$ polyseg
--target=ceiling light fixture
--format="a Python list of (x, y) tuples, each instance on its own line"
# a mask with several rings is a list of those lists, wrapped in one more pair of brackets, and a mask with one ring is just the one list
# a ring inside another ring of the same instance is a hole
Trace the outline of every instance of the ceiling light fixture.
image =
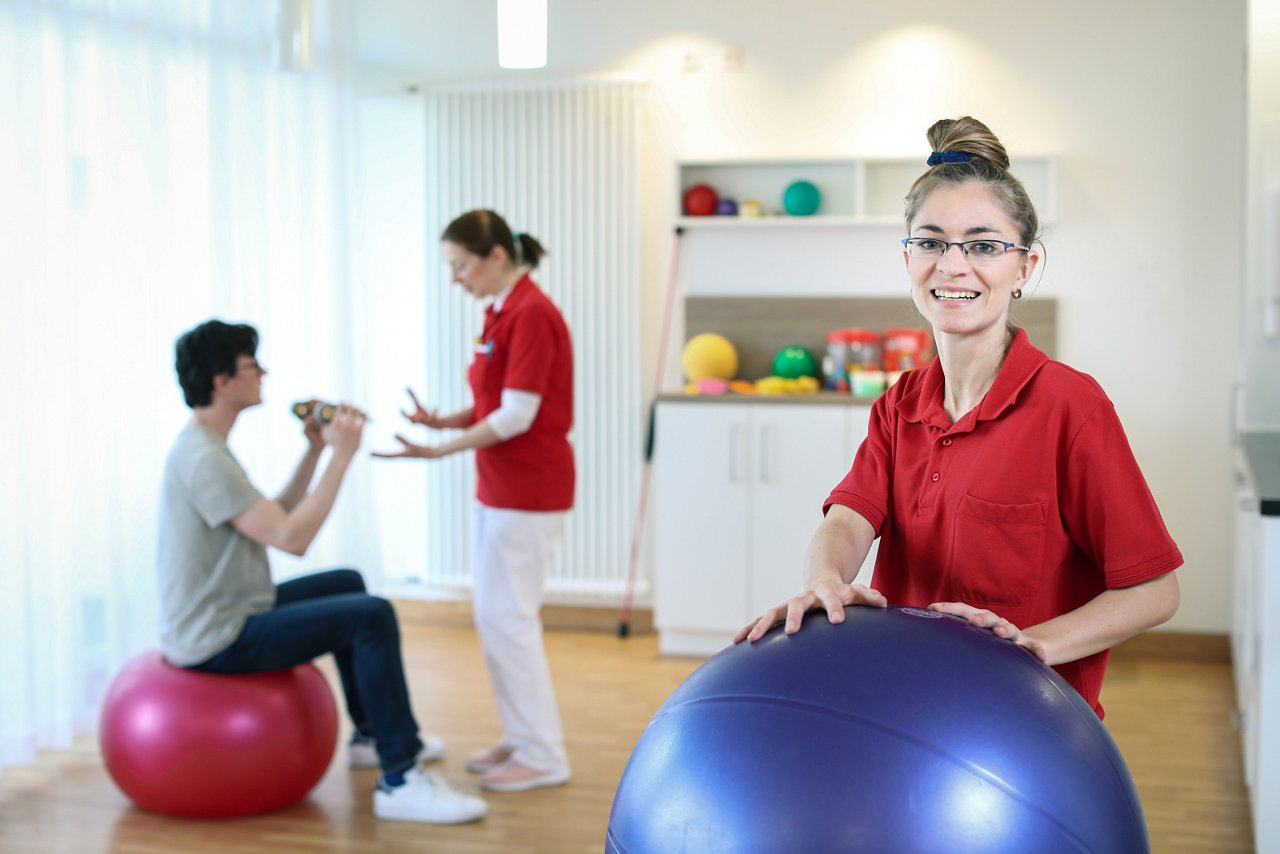
[(497, 0), (497, 20), (499, 65), (504, 68), (517, 69), (540, 68), (546, 66), (547, 50), (547, 0)]
[(279, 70), (304, 72), (312, 70), (314, 62), (315, 15), (314, 0), (280, 0), (277, 11), (274, 45), (274, 64)]

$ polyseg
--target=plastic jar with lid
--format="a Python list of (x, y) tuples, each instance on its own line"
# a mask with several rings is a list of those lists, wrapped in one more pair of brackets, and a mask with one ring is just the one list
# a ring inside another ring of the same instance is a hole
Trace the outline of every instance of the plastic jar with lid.
[(848, 366), (850, 371), (867, 370), (875, 371), (881, 369), (880, 335), (870, 330), (859, 328), (844, 329), (849, 348)]
[(848, 368), (849, 350), (848, 330), (838, 329), (828, 333), (826, 338), (827, 352), (823, 360), (824, 387), (829, 390), (846, 393), (850, 391), (850, 381)]

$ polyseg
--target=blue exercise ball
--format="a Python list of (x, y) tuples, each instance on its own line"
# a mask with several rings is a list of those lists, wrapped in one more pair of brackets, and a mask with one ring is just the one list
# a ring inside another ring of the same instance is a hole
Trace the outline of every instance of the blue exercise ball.
[(619, 783), (609, 821), (605, 851), (629, 854), (700, 852), (1051, 852), (1149, 852), (1145, 823), (1133, 782), (1114, 742), (1093, 711), (1071, 686), (1027, 652), (957, 618), (914, 608), (847, 607), (845, 622), (832, 626), (823, 612), (810, 612), (800, 633), (787, 637), (778, 625), (757, 643), (732, 646), (706, 661), (664, 703), (641, 736)]
[(821, 194), (816, 185), (806, 180), (797, 180), (789, 185), (784, 191), (783, 200), (784, 210), (789, 214), (795, 216), (807, 216), (815, 214), (819, 209), (821, 201)]

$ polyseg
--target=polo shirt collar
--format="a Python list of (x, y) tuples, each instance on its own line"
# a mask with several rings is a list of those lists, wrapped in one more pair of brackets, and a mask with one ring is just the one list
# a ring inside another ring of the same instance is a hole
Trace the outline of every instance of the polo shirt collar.
[[(994, 382), (977, 407), (976, 416), (971, 418), (967, 413), (955, 426), (965, 425), (970, 430), (976, 421), (996, 419), (1015, 402), (1022, 389), (1048, 359), (1046, 354), (1031, 344), (1025, 330), (1018, 329)], [(940, 358), (935, 358), (925, 369), (925, 374), (916, 390), (899, 401), (896, 407), (902, 418), (911, 422), (922, 422), (948, 430), (953, 426), (942, 404), (944, 380)]]
[(494, 314), (500, 313), (504, 307), (513, 302), (519, 303), (518, 295), (523, 295), (526, 283), (532, 284), (529, 276), (526, 272), (511, 286), (498, 295), (489, 306), (489, 313)]

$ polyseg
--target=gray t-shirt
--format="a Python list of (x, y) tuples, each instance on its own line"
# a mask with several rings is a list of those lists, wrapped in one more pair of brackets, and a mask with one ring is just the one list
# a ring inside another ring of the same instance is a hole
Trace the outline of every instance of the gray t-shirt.
[(165, 462), (159, 522), (158, 577), (161, 606), (161, 648), (174, 665), (186, 666), (203, 662), (233, 643), (250, 615), (271, 609), (275, 603), (275, 592), (265, 548), (236, 529), (229, 521), (262, 498), (221, 437), (192, 421), (179, 434)]

